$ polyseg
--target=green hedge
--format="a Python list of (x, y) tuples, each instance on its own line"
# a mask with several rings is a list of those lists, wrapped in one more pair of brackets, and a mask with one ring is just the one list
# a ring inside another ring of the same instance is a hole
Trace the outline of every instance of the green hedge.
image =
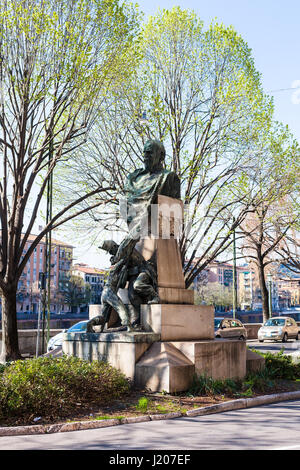
[(258, 351), (255, 351), (265, 358), (265, 367), (268, 374), (271, 378), (283, 379), (290, 380), (295, 380), (300, 378), (300, 364), (296, 364), (292, 362), (292, 358), (289, 356), (284, 354), (283, 348), (280, 352), (275, 354), (271, 353), (262, 353)]
[(80, 406), (84, 406), (88, 404), (102, 405), (107, 404), (129, 392), (130, 388), (129, 382), (123, 374), (106, 363), (97, 361), (87, 362), (75, 357), (64, 356), (60, 358), (43, 357), (21, 361), (17, 361), (0, 368), (0, 419), (11, 416), (62, 416), (71, 411), (78, 410)]

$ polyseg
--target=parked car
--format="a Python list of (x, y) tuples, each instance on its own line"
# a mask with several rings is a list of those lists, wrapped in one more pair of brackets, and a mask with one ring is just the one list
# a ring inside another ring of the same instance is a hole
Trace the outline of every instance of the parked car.
[(77, 323), (73, 325), (68, 329), (66, 329), (51, 338), (48, 343), (47, 348), (47, 352), (48, 352), (62, 346), (63, 338), (63, 334), (67, 332), (85, 332), (86, 330), (88, 320), (84, 320)]
[(300, 339), (299, 327), (294, 319), (290, 317), (285, 317), (282, 316), (278, 317), (273, 317), (267, 320), (263, 326), (258, 330), (258, 338), (259, 342), (263, 342), (265, 340), (273, 340), (285, 342), (291, 338), (298, 340)]
[(247, 340), (247, 331), (241, 321), (236, 319), (230, 318), (219, 317), (215, 317), (215, 337), (218, 338), (234, 339)]

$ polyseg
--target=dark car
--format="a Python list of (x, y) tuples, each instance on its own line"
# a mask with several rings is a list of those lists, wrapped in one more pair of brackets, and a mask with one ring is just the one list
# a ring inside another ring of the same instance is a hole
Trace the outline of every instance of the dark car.
[(246, 329), (240, 320), (232, 318), (215, 317), (215, 338), (233, 339), (246, 340), (247, 338), (247, 331)]

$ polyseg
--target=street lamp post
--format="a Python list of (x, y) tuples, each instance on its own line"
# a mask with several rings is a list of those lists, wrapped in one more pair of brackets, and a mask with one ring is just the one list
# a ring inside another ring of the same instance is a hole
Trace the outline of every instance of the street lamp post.
[(267, 276), (268, 282), (268, 289), (269, 297), (268, 295), (269, 307), (269, 318), (273, 317), (272, 316), (272, 276), (269, 272)]

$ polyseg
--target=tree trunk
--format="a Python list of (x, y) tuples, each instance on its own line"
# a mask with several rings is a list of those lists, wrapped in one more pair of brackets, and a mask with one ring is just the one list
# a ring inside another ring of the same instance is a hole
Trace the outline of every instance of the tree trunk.
[(268, 320), (270, 316), (269, 307), (269, 293), (266, 285), (265, 278), (264, 269), (262, 260), (258, 259), (259, 263), (259, 281), (262, 298), (263, 319), (263, 323), (264, 323)]
[(15, 360), (22, 359), (19, 349), (18, 340), (17, 320), (16, 307), (16, 298), (17, 290), (15, 286), (9, 290), (1, 293), (2, 303), (2, 351), (0, 357), (0, 363), (4, 363)]

